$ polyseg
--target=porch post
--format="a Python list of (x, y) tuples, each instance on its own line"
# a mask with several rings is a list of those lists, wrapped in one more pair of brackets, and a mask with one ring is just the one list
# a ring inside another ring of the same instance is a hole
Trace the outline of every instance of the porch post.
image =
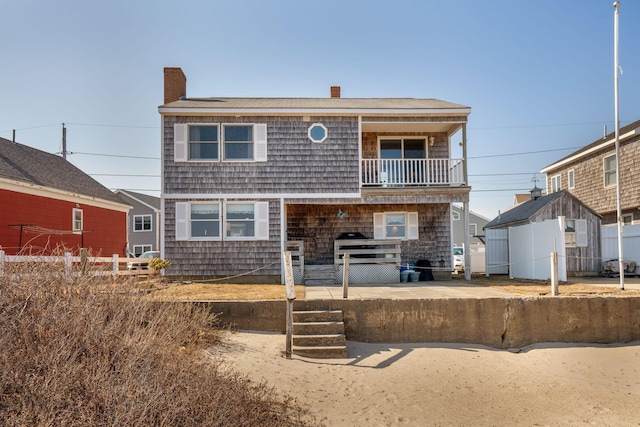
[(470, 282), (471, 278), (471, 270), (470, 249), (469, 226), (469, 202), (467, 201), (463, 203), (463, 207), (464, 227), (465, 227), (464, 234), (464, 260), (465, 264), (464, 268), (465, 280)]
[[(466, 127), (466, 123), (463, 123), (462, 128), (462, 138), (463, 160), (463, 180), (465, 185), (468, 185), (467, 158), (467, 144)], [(466, 254), (466, 249), (465, 252)]]

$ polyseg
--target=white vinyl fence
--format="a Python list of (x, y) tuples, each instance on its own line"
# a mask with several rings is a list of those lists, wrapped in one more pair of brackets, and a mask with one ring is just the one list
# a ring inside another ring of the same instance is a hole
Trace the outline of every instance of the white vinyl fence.
[[(623, 228), (623, 261), (628, 262), (633, 260), (636, 264), (636, 273), (639, 273), (640, 263), (640, 223), (633, 225), (625, 225)], [(618, 250), (618, 229), (617, 225), (606, 225), (601, 228), (602, 244), (602, 261), (618, 259), (619, 255)]]

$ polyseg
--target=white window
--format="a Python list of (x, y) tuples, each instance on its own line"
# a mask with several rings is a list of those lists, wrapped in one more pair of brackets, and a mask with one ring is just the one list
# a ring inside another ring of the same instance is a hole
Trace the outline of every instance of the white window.
[(585, 219), (566, 219), (565, 222), (565, 245), (568, 247), (584, 247), (588, 246), (587, 223)]
[(607, 187), (616, 185), (616, 155), (612, 155), (607, 157), (603, 159), (604, 181), (604, 186)]
[[(229, 202), (225, 204), (216, 201), (214, 202), (176, 202), (176, 240), (269, 240), (269, 202)], [(221, 233), (223, 228), (225, 232)]]
[(267, 161), (267, 128), (265, 124), (174, 124), (174, 161), (178, 162), (195, 161), (220, 161), (222, 156), (224, 161)]
[(190, 237), (195, 238), (216, 239), (220, 237), (220, 203), (194, 203), (190, 205)]
[(452, 211), (452, 218), (455, 222), (456, 221), (460, 220), (460, 213), (456, 211)]
[(470, 224), (469, 225), (469, 235), (472, 237), (477, 235), (477, 224), (473, 223), (472, 223)]
[(72, 211), (72, 231), (75, 233), (81, 233), (83, 230), (83, 210), (81, 209), (74, 208)]
[(134, 245), (133, 248), (133, 256), (138, 257), (143, 253), (148, 251), (152, 251), (152, 245)]
[(575, 186), (575, 180), (574, 171), (573, 169), (568, 171), (568, 187), (569, 189), (573, 189)]
[(384, 213), (374, 213), (374, 239), (405, 239), (413, 240), (418, 239), (418, 212), (386, 212)]
[(192, 125), (188, 127), (188, 133), (189, 137), (188, 141), (189, 151), (189, 160), (218, 160), (219, 156), (219, 138), (218, 131), (219, 127), (216, 125)]
[(551, 178), (551, 193), (559, 191), (562, 189), (561, 182), (561, 175), (556, 175)]
[(152, 231), (152, 215), (134, 215), (133, 219), (134, 223), (134, 232), (148, 231)]

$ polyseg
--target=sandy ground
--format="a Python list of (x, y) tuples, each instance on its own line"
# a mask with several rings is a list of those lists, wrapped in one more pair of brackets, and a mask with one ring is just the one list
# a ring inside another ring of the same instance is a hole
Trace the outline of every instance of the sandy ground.
[(256, 332), (229, 333), (225, 344), (210, 350), (225, 359), (228, 366), (246, 374), (253, 381), (266, 382), (282, 393), (294, 396), (328, 426), (569, 426), (640, 426), (640, 342), (619, 345), (539, 344), (523, 348), (518, 352), (494, 349), (477, 345), (447, 344), (372, 344), (348, 342), (348, 359), (313, 359), (294, 356), (290, 361), (284, 357), (285, 335)]

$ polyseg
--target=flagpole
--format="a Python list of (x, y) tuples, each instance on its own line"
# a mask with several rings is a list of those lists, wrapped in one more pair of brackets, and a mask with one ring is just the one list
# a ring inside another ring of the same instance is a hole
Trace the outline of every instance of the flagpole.
[(614, 95), (615, 117), (615, 140), (616, 162), (616, 188), (617, 210), (618, 240), (618, 254), (620, 285), (621, 290), (625, 290), (624, 281), (623, 240), (623, 228), (621, 206), (621, 199), (620, 176), (621, 172), (620, 165), (619, 128), (619, 84), (618, 80), (619, 74), (618, 51), (618, 22), (620, 1), (613, 2), (614, 12)]

